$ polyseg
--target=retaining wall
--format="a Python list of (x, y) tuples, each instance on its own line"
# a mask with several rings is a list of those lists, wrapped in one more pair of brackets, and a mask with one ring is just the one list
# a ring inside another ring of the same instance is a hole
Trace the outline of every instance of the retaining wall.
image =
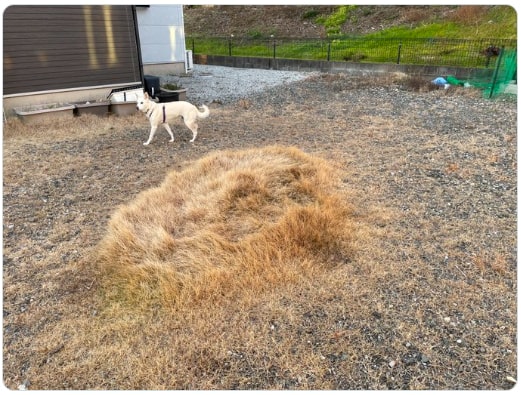
[(194, 63), (199, 64), (223, 66), (229, 67), (246, 68), (271, 69), (276, 70), (299, 71), (339, 72), (350, 73), (378, 73), (401, 72), (411, 75), (417, 75), (435, 78), (439, 76), (454, 75), (459, 79), (478, 78), (490, 78), (493, 73), (493, 69), (482, 69), (433, 66), (406, 65), (386, 63), (361, 63), (313, 60), (284, 59), (278, 58), (245, 57), (194, 54)]

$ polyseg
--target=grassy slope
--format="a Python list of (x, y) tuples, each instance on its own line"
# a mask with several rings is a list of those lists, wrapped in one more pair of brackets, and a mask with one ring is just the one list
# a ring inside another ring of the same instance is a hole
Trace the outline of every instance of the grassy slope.
[(483, 38), (497, 38), (512, 39), (517, 37), (517, 15), (513, 6), (358, 6), (349, 9), (348, 13), (342, 12), (341, 7), (309, 6), (280, 6), (276, 7), (232, 6), (208, 7), (184, 7), (186, 36), (215, 37), (227, 36), (232, 32), (237, 37), (268, 37), (272, 34), (279, 37), (293, 37), (308, 38), (325, 37), (326, 30), (333, 29), (335, 23), (340, 25), (340, 33), (350, 35), (368, 35), (382, 37), (412, 37)]
[[(187, 36), (187, 45), (197, 53), (222, 55), (249, 56), (273, 56), (273, 49), (264, 42), (269, 36), (302, 38), (340, 38), (347, 35), (359, 37), (363, 36), (376, 39), (371, 41), (334, 40), (329, 51), (323, 41), (279, 41), (277, 48), (277, 57), (300, 59), (323, 59), (374, 62), (385, 62), (394, 61), (396, 56), (388, 39), (444, 38), (455, 39), (516, 39), (517, 17), (514, 7), (506, 6), (388, 6), (288, 7), (227, 6), (229, 7), (191, 8), (185, 10), (185, 24)], [(478, 57), (467, 58), (469, 53), (478, 53), (482, 48), (462, 48), (457, 44), (436, 49), (426, 47), (420, 42), (409, 42), (407, 46), (410, 56), (403, 58), (402, 62), (413, 64), (424, 64), (426, 55), (430, 62), (445, 66), (483, 67), (485, 61)], [(231, 31), (236, 33), (230, 49), (228, 39), (223, 39)], [(245, 36), (256, 41), (243, 40)], [(214, 23), (203, 23), (210, 20)]]
[(397, 26), (368, 36), (385, 38), (400, 37), (421, 38), (436, 37), (472, 39), (483, 38), (492, 38), (515, 39), (517, 36), (517, 15), (515, 9), (509, 6), (496, 6), (491, 7), (487, 10), (482, 10), (474, 8), (468, 9), (461, 7), (456, 12), (457, 14), (453, 16), (453, 20), (439, 21), (428, 23), (421, 23), (414, 27), (402, 26)]

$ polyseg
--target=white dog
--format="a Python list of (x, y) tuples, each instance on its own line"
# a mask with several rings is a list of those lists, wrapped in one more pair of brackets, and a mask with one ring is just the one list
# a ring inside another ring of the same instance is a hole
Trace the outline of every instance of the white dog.
[(192, 142), (196, 139), (198, 130), (197, 120), (207, 118), (210, 114), (208, 107), (204, 105), (202, 106), (204, 111), (199, 111), (195, 105), (185, 101), (181, 101), (162, 103), (157, 103), (151, 99), (146, 91), (142, 100), (138, 100), (137, 108), (146, 114), (149, 119), (151, 127), (149, 138), (143, 145), (147, 145), (151, 142), (158, 127), (162, 124), (171, 137), (170, 142), (174, 142), (174, 136), (169, 124), (181, 115), (185, 124), (192, 132), (193, 136), (190, 142)]

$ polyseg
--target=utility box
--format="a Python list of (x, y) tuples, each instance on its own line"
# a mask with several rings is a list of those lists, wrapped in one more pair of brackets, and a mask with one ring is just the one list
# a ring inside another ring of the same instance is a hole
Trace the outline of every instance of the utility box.
[(150, 97), (155, 98), (159, 94), (161, 89), (160, 84), (160, 78), (156, 76), (146, 75), (144, 75), (144, 88), (145, 92), (147, 92)]

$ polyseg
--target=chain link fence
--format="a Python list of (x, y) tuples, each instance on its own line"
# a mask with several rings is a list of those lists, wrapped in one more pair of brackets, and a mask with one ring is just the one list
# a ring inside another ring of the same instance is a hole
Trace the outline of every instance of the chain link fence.
[(330, 39), (300, 39), (272, 37), (268, 38), (231, 37), (186, 37), (186, 46), (196, 54), (284, 58), (289, 59), (339, 61), (444, 66), (453, 67), (492, 68), (502, 48), (517, 52), (517, 41), (506, 39), (481, 39), (477, 40), (434, 38), (427, 39), (401, 38), (370, 39), (361, 37)]

